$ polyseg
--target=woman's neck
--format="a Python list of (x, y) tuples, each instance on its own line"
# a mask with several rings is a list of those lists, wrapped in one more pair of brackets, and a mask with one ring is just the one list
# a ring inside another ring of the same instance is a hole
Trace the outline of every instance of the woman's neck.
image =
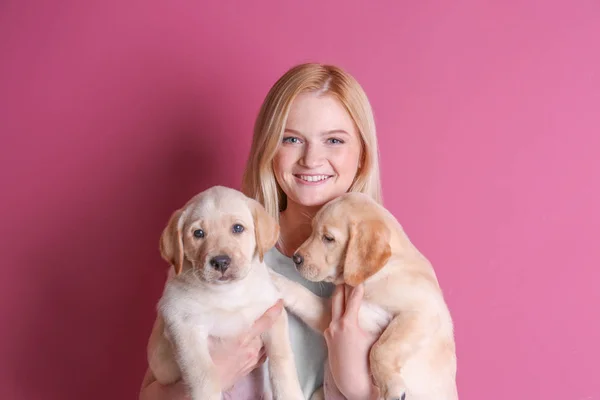
[(280, 234), (280, 239), (277, 248), (286, 256), (291, 257), (298, 248), (310, 235), (312, 230), (311, 223), (314, 216), (321, 207), (308, 207), (300, 206), (292, 202), (288, 202), (286, 210), (282, 211), (279, 216)]

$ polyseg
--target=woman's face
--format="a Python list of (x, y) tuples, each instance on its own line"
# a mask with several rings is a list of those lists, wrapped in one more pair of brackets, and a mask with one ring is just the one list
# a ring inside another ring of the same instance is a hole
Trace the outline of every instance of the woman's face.
[(288, 206), (293, 202), (300, 206), (311, 207), (320, 206), (348, 191), (357, 173), (362, 145), (356, 128), (349, 114), (338, 100), (331, 96), (307, 92), (298, 95), (292, 104), (286, 124), (283, 139), (273, 161), (274, 172), (278, 183), (288, 198)]

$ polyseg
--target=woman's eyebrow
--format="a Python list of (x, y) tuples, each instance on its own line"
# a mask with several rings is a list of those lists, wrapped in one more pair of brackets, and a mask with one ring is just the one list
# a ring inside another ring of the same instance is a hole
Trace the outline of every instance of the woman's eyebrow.
[(298, 131), (293, 129), (287, 128), (286, 129), (285, 127), (284, 132), (286, 132), (298, 135), (303, 135)]
[(342, 129), (333, 129), (335, 130), (331, 130), (323, 132), (320, 134), (323, 135), (340, 134), (347, 135), (349, 136), (350, 134), (346, 131)]
[[(324, 131), (319, 134), (323, 136), (334, 134), (339, 134), (346, 135), (350, 136), (350, 134), (346, 131), (342, 129), (334, 129), (332, 130)], [(303, 135), (301, 132), (294, 129), (289, 128), (285, 128), (283, 132), (291, 133), (293, 134), (302, 136)]]

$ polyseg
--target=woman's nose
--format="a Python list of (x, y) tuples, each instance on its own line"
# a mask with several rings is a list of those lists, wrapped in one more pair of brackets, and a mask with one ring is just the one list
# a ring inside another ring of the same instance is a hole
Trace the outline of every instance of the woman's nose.
[(304, 152), (301, 160), (301, 164), (306, 167), (311, 168), (319, 167), (323, 162), (324, 156), (322, 150), (317, 146), (310, 144), (304, 147)]

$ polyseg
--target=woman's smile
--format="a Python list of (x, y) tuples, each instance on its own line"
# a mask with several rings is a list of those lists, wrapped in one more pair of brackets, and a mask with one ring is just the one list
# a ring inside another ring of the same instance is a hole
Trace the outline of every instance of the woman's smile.
[(334, 175), (318, 174), (294, 174), (294, 176), (299, 183), (306, 185), (314, 186), (324, 184), (328, 182)]

